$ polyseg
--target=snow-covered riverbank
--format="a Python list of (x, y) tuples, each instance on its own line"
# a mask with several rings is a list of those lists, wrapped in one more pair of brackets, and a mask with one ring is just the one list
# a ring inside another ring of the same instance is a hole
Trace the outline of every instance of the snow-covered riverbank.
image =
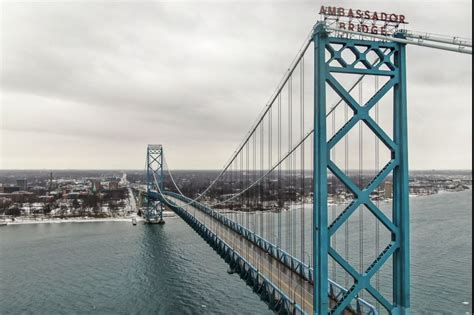
[[(110, 218), (89, 218), (85, 217), (73, 218), (39, 218), (33, 219), (35, 218), (23, 218), (19, 217), (15, 218), (15, 221), (8, 220), (6, 221), (7, 225), (35, 224), (58, 223), (79, 223), (102, 222), (131, 222), (132, 218), (130, 215), (130, 217)], [(143, 220), (138, 217), (137, 220)], [(2, 221), (0, 224), (4, 222)]]
[[(136, 218), (137, 222), (141, 222), (145, 220), (141, 217), (133, 215), (128, 216), (103, 218), (85, 217), (56, 218), (51, 218), (39, 217), (35, 218), (29, 217), (15, 217), (14, 221), (8, 218), (5, 222), (0, 220), (0, 225), (5, 223), (8, 225), (36, 224), (75, 223), (81, 223), (104, 222), (132, 222), (132, 218)], [(165, 211), (162, 215), (166, 218), (172, 218), (177, 216), (174, 213), (169, 211)]]

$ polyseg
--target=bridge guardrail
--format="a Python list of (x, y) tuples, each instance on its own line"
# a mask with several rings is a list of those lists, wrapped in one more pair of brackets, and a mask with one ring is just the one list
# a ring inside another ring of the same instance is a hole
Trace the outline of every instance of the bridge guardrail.
[[(239, 224), (233, 221), (214, 210), (201, 203), (194, 201), (191, 199), (182, 195), (172, 192), (167, 191), (163, 194), (173, 197), (186, 203), (191, 202), (191, 205), (204, 212), (208, 215), (230, 228), (264, 250), (264, 251), (299, 275), (308, 282), (313, 283), (313, 269), (277, 246), (269, 242), (253, 232)], [(345, 294), (348, 290), (329, 278), (329, 290), (328, 294), (333, 294), (335, 298), (337, 298)], [(373, 305), (361, 298), (357, 298), (355, 308), (359, 309), (361, 305), (367, 309), (366, 315), (377, 315), (378, 313), (376, 309)], [(337, 290), (338, 294), (334, 294)]]
[(221, 239), (201, 222), (187, 211), (173, 202), (166, 200), (162, 200), (167, 204), (208, 242), (232, 267), (238, 269), (242, 279), (246, 280), (247, 284), (253, 287), (254, 291), (260, 295), (262, 299), (268, 304), (270, 308), (276, 311), (280, 314), (284, 314), (305, 315), (304, 310), (282, 291), (270, 280), (258, 271), (254, 266), (231, 247), (231, 246)]

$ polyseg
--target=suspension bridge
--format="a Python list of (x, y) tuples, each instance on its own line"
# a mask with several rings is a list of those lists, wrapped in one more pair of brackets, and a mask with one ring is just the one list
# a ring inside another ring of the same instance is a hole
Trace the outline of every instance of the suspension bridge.
[(383, 35), (353, 31), (338, 26), (339, 19), (325, 15), (312, 30), (276, 90), (254, 124), (220, 172), (199, 191), (201, 184), (182, 192), (186, 179), (170, 170), (162, 145), (148, 145), (146, 160), (146, 187), (142, 188), (148, 208), (143, 215), (148, 223), (163, 223), (163, 209), (171, 209), (194, 229), (229, 264), (229, 274), (238, 274), (277, 314), (410, 314), (409, 172), (408, 161), (406, 47), (414, 45), (472, 55), (472, 42), (466, 39), (411, 32), (401, 29), (400, 23), (385, 23), (384, 33), (392, 27), (391, 33)]

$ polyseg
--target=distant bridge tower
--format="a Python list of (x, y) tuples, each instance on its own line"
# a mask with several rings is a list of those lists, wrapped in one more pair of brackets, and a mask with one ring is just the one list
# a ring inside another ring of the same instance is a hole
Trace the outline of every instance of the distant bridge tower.
[[(365, 291), (378, 301), (390, 314), (410, 314), (409, 271), (409, 190), (407, 140), (407, 111), (406, 58), (405, 45), (397, 42), (366, 40), (353, 37), (332, 35), (325, 24), (321, 23), (316, 26), (313, 36), (315, 54), (314, 109), (315, 138), (314, 147), (314, 262), (314, 314), (327, 314), (329, 308), (331, 314), (341, 314), (357, 296)], [(339, 142), (360, 123), (366, 125), (390, 151), (391, 158), (370, 183), (361, 187), (331, 160), (331, 152)], [(342, 256), (331, 244), (331, 239), (336, 233), (360, 207), (366, 207), (381, 224), (387, 229), (391, 236), (374, 261), (361, 271)], [(388, 82), (365, 103), (355, 99), (339, 80), (342, 75), (374, 76)], [(328, 170), (344, 184), (354, 197), (352, 203), (333, 221), (329, 223), (328, 212)], [(327, 94), (332, 89), (349, 107), (354, 116), (335, 133), (331, 139), (327, 139)], [(329, 306), (328, 295), (328, 261), (330, 257), (353, 278), (352, 285), (336, 304)], [(393, 92), (393, 136), (371, 117), (370, 110), (378, 105), (381, 99)], [(387, 217), (371, 199), (371, 194), (392, 174), (393, 176), (393, 200), (392, 217)], [(392, 261), (393, 292), (390, 301), (372, 284), (373, 276), (385, 266), (389, 266)], [(369, 55), (376, 55), (379, 61), (373, 64), (369, 61)], [(403, 33), (395, 35), (403, 39)]]
[(164, 190), (163, 179), (163, 149), (162, 145), (148, 145), (147, 150), (147, 168), (146, 172), (147, 182), (147, 207), (144, 216), (146, 223), (156, 224), (160, 224), (164, 223), (163, 216), (164, 204), (159, 200), (154, 200), (149, 196), (153, 195), (149, 192), (155, 189), (158, 196)]

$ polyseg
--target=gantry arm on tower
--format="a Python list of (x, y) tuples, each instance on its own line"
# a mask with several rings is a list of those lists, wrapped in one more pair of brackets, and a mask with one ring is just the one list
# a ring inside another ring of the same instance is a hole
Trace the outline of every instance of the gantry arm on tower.
[(461, 37), (445, 37), (438, 35), (433, 35), (426, 33), (418, 33), (410, 31), (402, 31), (405, 38), (360, 32), (328, 27), (327, 30), (331, 32), (366, 37), (388, 41), (431, 48), (472, 55), (472, 40), (460, 38)]

